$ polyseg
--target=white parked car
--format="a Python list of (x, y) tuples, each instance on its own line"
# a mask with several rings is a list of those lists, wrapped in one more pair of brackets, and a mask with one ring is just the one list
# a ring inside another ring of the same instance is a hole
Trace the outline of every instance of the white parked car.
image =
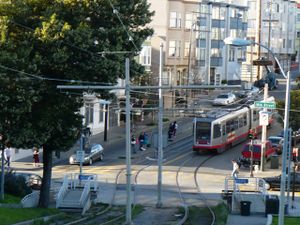
[(213, 105), (227, 105), (232, 103), (236, 101), (237, 97), (232, 93), (225, 93), (227, 94), (222, 94), (216, 97), (213, 102)]

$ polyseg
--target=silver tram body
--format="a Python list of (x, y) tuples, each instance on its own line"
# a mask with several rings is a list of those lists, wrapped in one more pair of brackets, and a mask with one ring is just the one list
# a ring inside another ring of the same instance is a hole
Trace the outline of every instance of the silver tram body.
[[(249, 129), (255, 129), (257, 133), (261, 132), (261, 127), (259, 124), (259, 112), (263, 109), (254, 107), (254, 101), (250, 104), (246, 104), (237, 108), (224, 108), (212, 111), (207, 113), (201, 117), (194, 118), (193, 125), (193, 151), (201, 152), (202, 151), (214, 151), (220, 153), (248, 139)], [(270, 126), (273, 121), (273, 114), (271, 110), (267, 110), (270, 112), (269, 121)], [(267, 101), (270, 102), (274, 102), (274, 97), (269, 97)]]

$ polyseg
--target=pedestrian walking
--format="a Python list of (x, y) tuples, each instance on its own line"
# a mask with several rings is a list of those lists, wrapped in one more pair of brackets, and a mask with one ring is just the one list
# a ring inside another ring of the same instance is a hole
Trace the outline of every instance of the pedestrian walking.
[(10, 142), (8, 142), (4, 145), (6, 145), (4, 150), (5, 164), (6, 166), (7, 164), (7, 169), (10, 170), (11, 160), (12, 152), (13, 150), (11, 146)]
[(231, 174), (234, 179), (237, 179), (238, 177), (239, 170), (239, 166), (236, 160), (232, 160), (233, 169)]
[(173, 135), (175, 138), (176, 134), (178, 128), (178, 125), (176, 121), (174, 121), (172, 127), (173, 125)]
[(147, 133), (145, 131), (143, 135), (144, 135), (144, 147), (148, 147), (149, 141), (149, 137)]
[(144, 147), (144, 135), (142, 132), (139, 136), (138, 141), (139, 139), (139, 147), (140, 151), (145, 151), (146, 149)]
[(33, 150), (34, 150), (33, 155), (34, 167), (38, 167), (39, 165), (39, 151), (37, 147), (34, 147)]
[(174, 132), (174, 128), (173, 123), (170, 123), (168, 133), (168, 139), (171, 140)]
[(131, 147), (133, 154), (136, 154), (136, 140), (133, 134), (131, 137)]

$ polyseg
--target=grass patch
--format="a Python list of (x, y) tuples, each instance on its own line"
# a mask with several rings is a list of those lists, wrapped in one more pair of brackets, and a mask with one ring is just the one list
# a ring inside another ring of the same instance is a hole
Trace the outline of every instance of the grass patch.
[(135, 205), (134, 209), (132, 211), (132, 217), (134, 218), (138, 215), (144, 211), (144, 207), (143, 206), (138, 204), (139, 205)]
[[(300, 217), (289, 217), (285, 216), (284, 219), (284, 225), (291, 225), (300, 224)], [(278, 216), (273, 216), (272, 225), (277, 225), (278, 223)]]
[(8, 194), (5, 194), (4, 199), (5, 200), (0, 200), (0, 203), (11, 204), (16, 204), (21, 203), (19, 202), (23, 199), (20, 197)]
[(215, 207), (213, 209), (215, 213), (216, 219), (215, 225), (225, 225), (227, 221), (228, 213), (229, 215), (229, 210), (227, 206), (224, 202), (223, 202), (219, 204)]
[(57, 214), (60, 212), (56, 209), (52, 209), (32, 208), (0, 208), (0, 217), (1, 225), (8, 225), (24, 221), (42, 217)]
[[(202, 224), (211, 224), (211, 213), (208, 208), (205, 207), (191, 206), (189, 208), (189, 215), (187, 221), (183, 224), (188, 225), (195, 225), (199, 224), (199, 221), (202, 221)], [(228, 208), (224, 202), (221, 203), (214, 207), (212, 207), (213, 212), (214, 211), (216, 218), (215, 225), (224, 225), (226, 224), (229, 211)], [(184, 208), (178, 208), (179, 214), (184, 214), (185, 213)]]

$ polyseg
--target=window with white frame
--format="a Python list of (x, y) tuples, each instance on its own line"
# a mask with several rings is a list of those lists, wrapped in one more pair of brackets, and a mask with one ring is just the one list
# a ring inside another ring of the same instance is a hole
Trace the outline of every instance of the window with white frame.
[(220, 10), (220, 18), (218, 19), (223, 20), (225, 19), (226, 12), (226, 9), (223, 7), (221, 7)]
[(180, 28), (181, 26), (181, 13), (177, 12), (170, 12), (170, 28)]
[(300, 20), (300, 13), (298, 13), (297, 16), (297, 21), (299, 24)]
[(234, 61), (235, 57), (235, 50), (236, 49), (232, 48), (230, 49), (229, 50), (229, 59), (227, 60), (231, 61)]
[(206, 29), (206, 26), (200, 26), (200, 28), (199, 35), (198, 35), (200, 39), (206, 39), (206, 31), (205, 33)]
[(91, 123), (93, 123), (94, 109), (94, 103), (85, 103), (85, 124), (87, 125)]
[(200, 60), (205, 60), (205, 55), (206, 49), (204, 48), (200, 48)]
[(104, 120), (103, 115), (105, 108), (104, 109), (105, 105), (103, 104), (99, 104), (99, 123), (103, 122), (103, 118)]
[(193, 13), (186, 13), (185, 18), (185, 28), (187, 29), (191, 29), (192, 28), (193, 20)]
[(208, 13), (208, 6), (203, 4), (201, 4), (200, 7), (200, 13)]
[(221, 49), (216, 48), (212, 48), (211, 51), (211, 57), (221, 57)]
[(220, 19), (220, 8), (218, 7), (213, 7), (212, 10), (212, 19)]
[(236, 50), (237, 54), (236, 52), (237, 56), (237, 58), (240, 59), (244, 59), (244, 52), (245, 52), (243, 48), (237, 48)]
[(230, 37), (237, 37), (237, 30), (235, 29), (230, 29)]
[(185, 42), (184, 53), (184, 57), (189, 57), (190, 43), (191, 42), (187, 41)]
[(172, 57), (180, 57), (181, 55), (181, 41), (177, 40), (171, 40), (173, 41), (169, 41), (169, 56)]
[(256, 1), (257, 0), (253, 1), (249, 1), (247, 2), (249, 9), (250, 10), (251, 10), (255, 11), (256, 9), (256, 3), (257, 5)]
[(144, 45), (140, 53), (140, 57), (139, 55), (140, 61), (139, 59), (140, 64), (146, 66), (150, 66), (151, 64), (151, 55), (152, 47), (148, 45)]
[(219, 36), (220, 32), (219, 28), (214, 28), (216, 27), (212, 28), (211, 33), (212, 36), (210, 37), (215, 40), (219, 40), (220, 38), (220, 34)]
[(248, 28), (250, 28), (254, 29), (256, 26), (256, 19), (248, 19), (248, 23), (247, 24)]

